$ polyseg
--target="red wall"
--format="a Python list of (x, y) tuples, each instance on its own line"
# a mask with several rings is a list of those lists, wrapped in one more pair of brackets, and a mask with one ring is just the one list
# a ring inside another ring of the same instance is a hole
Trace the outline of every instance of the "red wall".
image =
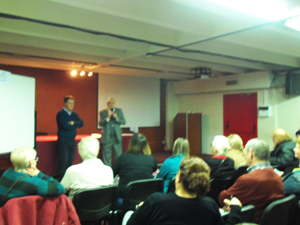
[[(72, 78), (69, 71), (65, 71), (34, 68), (2, 65), (0, 65), (0, 69), (12, 72), (14, 74), (23, 75), (33, 77), (36, 79), (36, 98), (35, 100), (37, 116), (37, 132), (45, 132), (49, 134), (57, 134), (56, 116), (57, 112), (63, 108), (63, 99), (65, 95), (73, 95), (75, 98), (75, 105), (74, 109), (84, 122), (84, 126), (76, 131), (80, 134), (100, 133), (102, 131), (97, 128), (97, 113), (98, 80), (95, 74), (91, 77), (84, 76), (84, 77), (77, 76)], [(161, 99), (160, 104), (161, 108), (160, 112), (161, 118), (161, 126), (153, 128), (140, 128), (140, 132), (146, 136), (149, 142), (152, 151), (163, 150), (164, 148), (162, 143), (165, 137), (165, 89), (166, 83), (163, 79), (161, 82)], [(125, 128), (122, 132), (129, 132), (129, 130)]]

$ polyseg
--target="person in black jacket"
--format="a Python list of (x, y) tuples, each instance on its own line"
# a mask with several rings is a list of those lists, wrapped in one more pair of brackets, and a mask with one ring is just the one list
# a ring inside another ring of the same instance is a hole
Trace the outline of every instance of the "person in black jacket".
[(293, 169), (298, 167), (299, 165), (299, 160), (294, 156), (294, 152), (293, 149), (295, 148), (296, 144), (292, 139), (290, 135), (284, 130), (280, 128), (273, 130), (272, 137), (273, 141), (275, 145), (274, 149), (271, 153), (270, 162), (273, 167), (279, 170), (284, 172), (284, 175), (293, 171)]
[(210, 178), (213, 179), (220, 179), (229, 178), (233, 177), (235, 173), (234, 162), (231, 158), (225, 156), (226, 152), (230, 149), (230, 145), (228, 140), (225, 136), (219, 135), (218, 135), (214, 137), (214, 138), (211, 145), (211, 148), (213, 156), (210, 158), (204, 158), (203, 160), (210, 166), (211, 172)]
[(153, 193), (145, 200), (135, 212), (129, 211), (125, 216), (123, 222), (124, 225), (157, 225), (161, 224), (186, 225), (196, 225), (200, 224), (211, 225), (220, 225), (224, 224), (228, 225), (232, 225), (240, 222), (240, 218), (241, 202), (236, 198), (224, 200), (225, 204), (230, 205), (231, 210), (226, 223), (224, 223), (220, 214), (218, 205), (209, 197), (204, 197), (209, 189), (210, 183), (210, 168), (201, 158), (195, 157), (190, 157), (182, 160), (180, 167), (175, 180), (175, 193), (170, 193), (166, 194), (162, 193)]

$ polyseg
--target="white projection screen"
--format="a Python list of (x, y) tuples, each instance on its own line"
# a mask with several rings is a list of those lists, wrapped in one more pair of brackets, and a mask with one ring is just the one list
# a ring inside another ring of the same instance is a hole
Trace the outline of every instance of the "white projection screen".
[(35, 115), (35, 78), (12, 74), (5, 77), (8, 73), (5, 71), (0, 70), (0, 135), (1, 139), (0, 144), (0, 154), (8, 153), (17, 147), (21, 146), (25, 146), (34, 147), (34, 138), (35, 123), (34, 119)]
[[(155, 78), (135, 77), (130, 76), (104, 75), (99, 74), (98, 81), (98, 122), (99, 120), (99, 111), (106, 108), (106, 103), (108, 98), (112, 97), (115, 99), (117, 108), (122, 108), (126, 121), (126, 125), (122, 127), (136, 127), (134, 128), (143, 127), (156, 127), (160, 126), (160, 79)], [(97, 128), (100, 128), (99, 124)]]

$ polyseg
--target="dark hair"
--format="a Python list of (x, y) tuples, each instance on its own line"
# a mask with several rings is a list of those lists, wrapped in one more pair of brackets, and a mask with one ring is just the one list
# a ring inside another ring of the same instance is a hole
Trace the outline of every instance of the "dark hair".
[(72, 95), (68, 95), (64, 97), (64, 103), (67, 103), (69, 99), (73, 99), (74, 101), (74, 97)]
[(133, 154), (138, 154), (151, 155), (151, 150), (149, 146), (148, 142), (146, 138), (143, 134), (139, 133), (136, 133), (131, 137), (128, 149), (128, 152), (135, 153)]
[(180, 165), (180, 167), (181, 181), (184, 189), (190, 193), (195, 193), (199, 196), (203, 197), (209, 191), (210, 187), (210, 168), (203, 159), (202, 159), (198, 157), (192, 157), (184, 159), (183, 159)]

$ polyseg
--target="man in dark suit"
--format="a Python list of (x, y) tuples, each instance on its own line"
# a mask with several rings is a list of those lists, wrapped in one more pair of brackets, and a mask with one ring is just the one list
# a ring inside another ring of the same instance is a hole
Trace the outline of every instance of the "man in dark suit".
[(115, 160), (121, 155), (122, 151), (122, 131), (120, 125), (125, 125), (126, 121), (123, 115), (122, 109), (118, 108), (115, 108), (115, 101), (113, 98), (109, 98), (107, 102), (107, 108), (100, 111), (100, 120), (99, 124), (102, 128), (102, 133), (101, 142), (103, 145), (103, 160), (106, 165), (111, 166), (112, 155), (112, 148), (114, 151), (114, 156)]

